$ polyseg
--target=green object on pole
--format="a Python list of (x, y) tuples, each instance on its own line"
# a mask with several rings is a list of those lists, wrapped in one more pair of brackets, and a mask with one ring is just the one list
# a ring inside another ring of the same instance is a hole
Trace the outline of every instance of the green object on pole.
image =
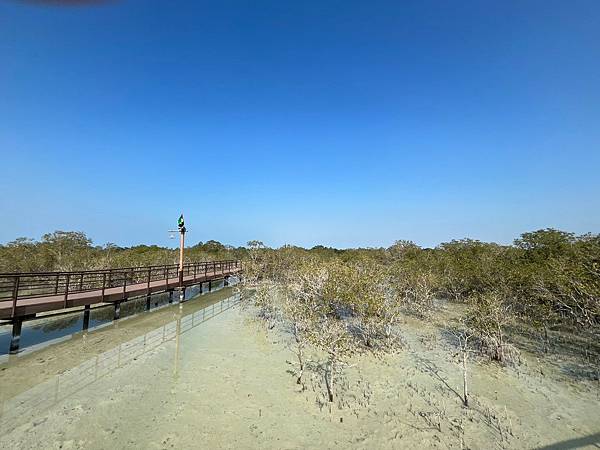
[(183, 214), (181, 214), (178, 220), (178, 226), (179, 228), (183, 228), (184, 226), (184, 218)]

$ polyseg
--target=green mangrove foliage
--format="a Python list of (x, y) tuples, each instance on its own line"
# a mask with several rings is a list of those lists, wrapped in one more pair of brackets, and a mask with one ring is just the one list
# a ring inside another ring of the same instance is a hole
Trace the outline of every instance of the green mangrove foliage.
[[(234, 247), (215, 241), (201, 242), (186, 249), (186, 261), (244, 259), (246, 285), (254, 286), (264, 315), (272, 325), (282, 317), (291, 318), (290, 324), (302, 345), (312, 340), (337, 356), (347, 353), (340, 350), (345, 340), (331, 335), (328, 343), (317, 342), (310, 330), (322, 330), (318, 335), (323, 336), (340, 325), (351, 338), (351, 347), (370, 351), (396, 348), (399, 341), (397, 330), (403, 313), (427, 317), (439, 301), (461, 302), (466, 305), (465, 325), (475, 334), (470, 341), (480, 346), (481, 352), (502, 363), (517, 360), (516, 351), (507, 340), (507, 330), (519, 322), (534, 328), (540, 337), (540, 351), (547, 352), (552, 348), (552, 331), (565, 330), (597, 339), (600, 326), (600, 234), (577, 235), (552, 229), (523, 233), (511, 246), (466, 239), (443, 243), (434, 248), (422, 248), (410, 241), (398, 241), (386, 248), (337, 249), (319, 246), (308, 249), (287, 245), (277, 249), (270, 248), (260, 241), (250, 241), (246, 246)], [(124, 248), (113, 244), (96, 245), (82, 232), (55, 231), (44, 235), (40, 240), (20, 238), (0, 246), (0, 272), (71, 270), (177, 263), (177, 249), (142, 245)], [(286, 300), (283, 307), (276, 307), (270, 303), (273, 291)]]
[(306, 366), (306, 349), (308, 345), (321, 350), (327, 357), (324, 365), (328, 399), (333, 402), (337, 382), (350, 355), (359, 352), (379, 353), (401, 349), (402, 318), (407, 314), (428, 318), (440, 302), (449, 301), (465, 304), (462, 317), (458, 318), (459, 328), (451, 327), (449, 334), (455, 336), (464, 373), (464, 398), (467, 399), (467, 355), (475, 353), (502, 364), (519, 364), (520, 352), (512, 339), (517, 329), (537, 330), (541, 344), (540, 351), (547, 352), (551, 346), (550, 330), (566, 331), (591, 343), (590, 352), (596, 357), (588, 359), (595, 363), (599, 357), (598, 339), (600, 330), (600, 237), (596, 235), (577, 235), (549, 229), (524, 234), (509, 247), (470, 240), (451, 241), (432, 249), (423, 249), (411, 242), (399, 241), (387, 249), (336, 250), (319, 247), (308, 250), (289, 246), (275, 250), (262, 245), (249, 245), (246, 283), (260, 290), (263, 284), (278, 295), (269, 297), (270, 327), (279, 321), (292, 332), (299, 369), (297, 381), (301, 385)]

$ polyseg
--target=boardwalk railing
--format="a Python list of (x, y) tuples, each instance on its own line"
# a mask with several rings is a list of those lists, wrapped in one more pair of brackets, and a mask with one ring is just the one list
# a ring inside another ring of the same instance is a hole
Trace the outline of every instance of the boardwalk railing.
[(63, 296), (66, 302), (68, 295), (93, 291), (99, 291), (99, 295), (103, 298), (105, 291), (122, 288), (124, 294), (128, 291), (127, 286), (146, 284), (149, 291), (151, 283), (155, 286), (157, 281), (165, 281), (166, 288), (173, 279), (182, 280), (191, 277), (195, 280), (215, 274), (222, 273), (231, 273), (241, 270), (241, 261), (229, 260), (183, 264), (183, 275), (179, 275), (179, 265), (167, 265), (64, 272), (8, 273), (0, 273), (0, 302), (13, 302), (13, 310), (17, 304), (18, 300), (51, 297)]

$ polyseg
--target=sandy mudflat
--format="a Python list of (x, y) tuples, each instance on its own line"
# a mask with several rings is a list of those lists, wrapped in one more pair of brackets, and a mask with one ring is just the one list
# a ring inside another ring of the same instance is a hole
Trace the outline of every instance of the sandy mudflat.
[(139, 317), (49, 347), (0, 367), (2, 414), (0, 418), (0, 449), (85, 448), (97, 449), (134, 448), (164, 449), (212, 448), (458, 448), (498, 448), (535, 448), (579, 438), (600, 441), (600, 391), (594, 382), (575, 381), (563, 375), (558, 365), (542, 363), (524, 353), (524, 363), (517, 369), (485, 364), (472, 364), (472, 409), (463, 408), (455, 390), (460, 391), (462, 373), (452, 358), (451, 348), (433, 324), (407, 318), (404, 328), (406, 347), (402, 353), (379, 360), (363, 357), (352, 361), (353, 366), (346, 371), (345, 389), (332, 409), (320, 406), (320, 377), (307, 375), (307, 388), (303, 393), (295, 383), (286, 360), (292, 360), (285, 335), (276, 330), (268, 331), (250, 319), (250, 313), (228, 303), (217, 303), (211, 315), (190, 301), (180, 313), (178, 305)]

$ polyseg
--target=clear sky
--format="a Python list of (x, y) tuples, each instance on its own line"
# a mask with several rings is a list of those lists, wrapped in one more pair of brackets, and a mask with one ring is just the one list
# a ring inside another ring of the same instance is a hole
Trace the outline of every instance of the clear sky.
[(507, 243), (523, 232), (551, 226), (573, 232), (600, 232), (600, 1), (586, 1), (325, 1), (177, 1), (131, 0), (73, 6), (4, 0), (0, 4), (0, 243), (22, 236), (35, 237), (55, 229), (84, 231), (98, 244), (169, 244), (166, 230), (174, 228), (180, 211), (185, 211), (191, 243), (213, 239), (237, 245), (256, 238), (270, 245), (389, 246), (395, 239), (409, 239), (427, 247), (462, 236)]

